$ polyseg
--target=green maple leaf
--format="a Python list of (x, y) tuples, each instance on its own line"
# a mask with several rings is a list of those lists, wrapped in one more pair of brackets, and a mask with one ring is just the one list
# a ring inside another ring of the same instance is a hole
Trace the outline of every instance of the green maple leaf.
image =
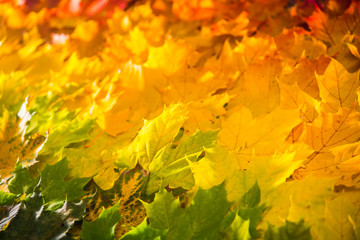
[(8, 205), (12, 203), (15, 200), (16, 196), (15, 194), (5, 192), (1, 191), (0, 192), (0, 206)]
[(150, 204), (143, 202), (150, 222), (150, 227), (158, 229), (171, 229), (176, 225), (175, 221), (174, 216), (180, 216), (184, 213), (181, 208), (179, 200), (175, 199), (173, 195), (162, 188), (155, 196), (154, 202)]
[(5, 208), (6, 216), (4, 216), (0, 222), (0, 239), (16, 239), (20, 240), (33, 239), (72, 239), (66, 235), (67, 231), (74, 225), (75, 221), (80, 220), (85, 213), (85, 210), (87, 203), (86, 199), (79, 202), (69, 202), (65, 201), (61, 206), (61, 207), (53, 211), (45, 208), (44, 205), (44, 201), (38, 185), (32, 195), (26, 198), (22, 201), (20, 203), (14, 204)]
[(51, 93), (46, 95), (37, 97), (29, 110), (32, 115), (32, 118), (26, 130), (27, 134), (32, 134), (40, 132), (42, 134), (49, 133), (48, 138), (43, 147), (39, 153), (42, 157), (48, 155), (53, 156), (59, 154), (63, 149), (65, 147), (72, 143), (82, 142), (89, 139), (89, 133), (93, 126), (94, 120), (88, 119), (79, 119), (76, 111), (70, 111), (66, 109), (60, 109), (64, 101), (62, 100), (59, 101), (60, 97)]
[(257, 206), (260, 202), (261, 198), (261, 194), (259, 186), (257, 182), (257, 180), (254, 185), (244, 194), (240, 200), (240, 206), (243, 208), (253, 208)]
[(171, 188), (182, 187), (186, 189), (191, 189), (194, 184), (194, 180), (188, 161), (194, 162), (201, 155), (205, 148), (210, 148), (215, 147), (217, 131), (203, 132), (199, 131), (191, 136), (186, 136), (182, 137), (177, 147), (170, 143), (161, 150), (155, 157), (149, 166), (150, 176), (147, 186), (147, 193), (150, 194), (158, 190), (161, 182), (165, 186), (169, 184)]
[(261, 198), (260, 188), (259, 187), (257, 181), (256, 181), (254, 185), (244, 194), (240, 200), (240, 206), (238, 210), (238, 216), (239, 216), (244, 220), (248, 220), (249, 222), (249, 231), (251, 236), (255, 238), (260, 236), (256, 229), (258, 224), (261, 220), (262, 218), (262, 214), (265, 209), (265, 205), (258, 206), (260, 202)]
[(148, 166), (155, 156), (157, 152), (173, 140), (186, 119), (187, 110), (181, 103), (176, 105), (172, 105), (164, 109), (163, 113), (154, 119), (153, 120), (145, 121), (144, 125), (132, 143), (126, 148), (119, 151), (119, 158), (117, 162), (117, 165), (122, 168), (127, 168), (131, 169), (135, 167), (138, 162), (144, 169), (148, 170)]
[(67, 125), (69, 121), (73, 120), (76, 116), (74, 111), (70, 112), (65, 109), (59, 110), (64, 101), (59, 101), (60, 97), (52, 93), (44, 95), (36, 97), (32, 103), (29, 111), (32, 115), (32, 118), (26, 130), (27, 134), (39, 132), (43, 135), (49, 129), (55, 129), (62, 126)]
[(163, 229), (159, 229), (151, 228), (147, 223), (147, 219), (144, 219), (142, 223), (135, 228), (130, 231), (121, 238), (123, 240), (159, 240), (164, 239), (165, 236), (167, 232), (167, 230)]
[(247, 240), (251, 239), (251, 235), (249, 231), (250, 225), (250, 220), (245, 220), (242, 218), (237, 214), (235, 214), (235, 217), (233, 221), (229, 227), (225, 232), (224, 230), (224, 237), (225, 239), (234, 240)]
[(228, 227), (223, 229), (224, 234), (227, 239), (248, 239), (260, 237), (260, 233), (256, 230), (257, 226), (262, 219), (262, 214), (265, 209), (265, 205), (264, 204), (260, 206), (259, 205), (261, 199), (261, 195), (259, 187), (257, 181), (241, 198), (239, 204), (239, 208), (232, 213), (234, 216), (232, 222)]
[(96, 240), (100, 239), (105, 240), (110, 240), (115, 239), (115, 225), (120, 221), (121, 217), (121, 216), (118, 209), (119, 207), (119, 202), (115, 204), (115, 205), (108, 209), (103, 209), (99, 216), (95, 221), (91, 222), (83, 222), (81, 234), (81, 239), (86, 240)]
[(94, 120), (85, 120), (81, 121), (77, 119), (73, 120), (68, 122), (68, 123), (58, 127), (51, 131), (47, 140), (43, 148), (39, 154), (44, 155), (54, 155), (62, 151), (62, 149), (70, 144), (84, 141), (89, 138), (89, 132), (92, 128)]
[(10, 181), (8, 187), (11, 193), (18, 194), (27, 194), (32, 193), (39, 180), (38, 178), (36, 179), (32, 179), (28, 168), (24, 168), (21, 164), (22, 163), (17, 163), (15, 169), (13, 178)]
[(306, 226), (305, 225), (303, 220), (301, 220), (297, 223), (287, 221), (284, 225), (280, 227), (276, 227), (272, 225), (269, 225), (267, 230), (265, 234), (265, 240), (308, 240), (312, 239), (311, 233), (310, 232), (310, 228)]
[(144, 202), (151, 228), (163, 229), (167, 230), (166, 239), (221, 239), (220, 230), (222, 222), (229, 209), (230, 204), (226, 199), (226, 193), (223, 184), (207, 190), (199, 189), (193, 200), (191, 205), (185, 209), (181, 208), (179, 200), (174, 198), (172, 194), (163, 189), (158, 193), (156, 194), (154, 202), (150, 204)]
[(67, 175), (70, 170), (68, 168), (68, 162), (66, 158), (65, 158), (53, 165), (47, 165), (41, 174), (41, 183), (40, 183), (43, 195), (46, 202), (59, 201), (67, 199), (69, 201), (75, 200), (81, 198), (84, 194), (83, 187), (88, 183), (91, 178), (77, 178), (73, 180), (69, 181), (64, 181), (65, 176)]

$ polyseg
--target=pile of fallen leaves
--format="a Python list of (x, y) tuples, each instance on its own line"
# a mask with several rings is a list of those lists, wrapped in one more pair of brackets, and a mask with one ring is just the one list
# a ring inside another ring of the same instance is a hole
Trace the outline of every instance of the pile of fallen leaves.
[(149, 1), (122, 0), (13, 0), (0, 3), (0, 239), (225, 239), (298, 239), (351, 240), (360, 239), (360, 98), (359, 78), (360, 60), (360, 2), (356, 0), (156, 0)]

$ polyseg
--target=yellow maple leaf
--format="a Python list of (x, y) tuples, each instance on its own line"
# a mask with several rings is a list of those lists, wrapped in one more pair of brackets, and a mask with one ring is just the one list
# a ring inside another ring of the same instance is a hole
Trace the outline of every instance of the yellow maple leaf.
[(190, 102), (202, 100), (210, 96), (215, 93), (218, 89), (227, 88), (227, 83), (221, 79), (217, 79), (211, 71), (204, 72), (197, 69), (187, 69), (187, 68), (175, 74), (170, 78), (168, 78), (168, 86), (164, 89), (160, 90), (162, 94), (163, 102), (167, 105), (179, 102), (188, 103)]
[(312, 123), (306, 123), (304, 127), (304, 133), (300, 140), (312, 147), (314, 151), (307, 159), (304, 166), (297, 170), (296, 171), (293, 176), (296, 178), (301, 178), (314, 170), (323, 170), (328, 171), (332, 166), (337, 167), (340, 162), (336, 163), (334, 158), (330, 152), (335, 147), (356, 142), (357, 142), (360, 137), (360, 113), (348, 108), (342, 108), (335, 114), (321, 112), (321, 116)]
[(337, 146), (348, 143), (352, 143), (358, 140), (360, 136), (360, 113), (355, 111), (349, 108), (340, 108), (338, 112), (333, 114), (329, 113), (322, 112), (319, 118), (312, 123), (305, 124), (304, 135), (303, 141), (310, 146), (318, 153), (329, 149), (329, 148)]
[(242, 40), (236, 47), (234, 51), (239, 53), (243, 56), (244, 60), (247, 64), (250, 64), (255, 62), (262, 58), (267, 54), (271, 54), (270, 53), (273, 49), (275, 45), (272, 38), (267, 36), (257, 37), (259, 36), (247, 37), (249, 36), (244, 36)]
[(323, 75), (317, 75), (316, 73), (316, 78), (319, 85), (320, 91), (320, 96), (322, 100), (324, 107), (325, 111), (332, 112), (337, 112), (339, 108), (344, 107), (353, 107), (356, 97), (356, 90), (359, 85), (358, 77), (359, 79), (359, 73), (348, 73), (344, 67), (340, 63), (334, 59), (332, 59), (325, 71)]
[(197, 185), (204, 189), (209, 189), (212, 187), (220, 184), (228, 177), (239, 168), (236, 162), (236, 158), (234, 154), (220, 147), (210, 149), (206, 149), (204, 158), (197, 162), (193, 162), (189, 161), (190, 166), (191, 170), (194, 175), (196, 185)]
[(125, 45), (130, 51), (133, 55), (134, 56), (133, 58), (134, 62), (139, 64), (143, 63), (147, 60), (148, 56), (148, 44), (147, 40), (144, 35), (143, 31), (137, 26), (136, 25), (129, 33), (128, 39), (125, 40)]
[(306, 172), (308, 172), (315, 176), (320, 177), (330, 177), (337, 178), (336, 185), (344, 185), (349, 187), (358, 185), (355, 179), (360, 170), (359, 143), (357, 142), (355, 143), (342, 145), (333, 148), (326, 152), (321, 152), (308, 163), (304, 169), (298, 171), (303, 174)]
[(297, 83), (290, 85), (284, 84), (281, 82), (279, 82), (281, 93), (280, 92), (281, 101), (280, 106), (285, 109), (298, 109), (301, 115), (300, 114), (301, 119), (305, 122), (311, 122), (316, 119), (317, 115), (316, 105), (318, 105), (318, 101), (312, 98), (307, 94), (301, 90)]
[(103, 33), (103, 29), (100, 27), (98, 22), (93, 20), (83, 20), (79, 21), (70, 37), (69, 42), (71, 49), (76, 51), (82, 57), (89, 57), (95, 54), (100, 50), (103, 45), (104, 39)]
[(144, 118), (151, 118), (158, 114), (163, 104), (158, 88), (163, 86), (157, 71), (145, 68), (140, 65), (136, 65), (131, 62), (127, 62), (115, 73), (108, 76), (92, 88), (96, 91), (93, 95), (94, 104), (91, 110), (91, 115), (97, 118), (97, 122), (101, 128), (105, 130), (109, 134), (116, 136), (134, 127), (139, 126)]
[(176, 41), (172, 39), (167, 39), (162, 46), (156, 47), (149, 47), (149, 55), (147, 61), (144, 65), (148, 68), (152, 69), (156, 69), (166, 76), (170, 76), (186, 67), (189, 64), (191, 64), (191, 61), (197, 61), (193, 58), (196, 58), (195, 51), (191, 49), (189, 45), (184, 43), (181, 41)]
[(301, 120), (298, 118), (299, 114), (297, 109), (286, 110), (278, 108), (261, 118), (253, 118), (251, 113), (248, 109), (243, 107), (235, 111), (227, 118), (222, 119), (221, 124), (221, 129), (219, 133), (219, 143), (235, 153), (236, 153), (239, 159), (239, 164), (245, 168), (248, 161), (249, 162), (253, 154), (261, 156), (272, 156), (275, 152), (277, 148), (284, 144), (286, 139), (293, 127), (299, 124)]
[(188, 109), (189, 113), (188, 114), (189, 118), (185, 121), (184, 126), (185, 130), (189, 133), (193, 133), (197, 130), (204, 131), (209, 131), (221, 128), (220, 127), (220, 116), (225, 115), (226, 111), (224, 107), (230, 99), (230, 96), (227, 94), (218, 94), (213, 96), (209, 97), (204, 100), (188, 103)]
[(247, 66), (243, 76), (238, 82), (236, 87), (230, 93), (236, 93), (240, 103), (247, 107), (256, 116), (268, 113), (274, 109), (279, 105), (280, 101), (280, 92), (278, 83), (277, 79), (280, 75), (282, 70), (282, 66), (281, 59), (275, 56), (269, 56), (265, 58)]
[(311, 232), (315, 239), (323, 240), (352, 239), (356, 239), (358, 232), (359, 217), (360, 207), (360, 195), (357, 191), (353, 191), (347, 192), (339, 192), (334, 198), (327, 199), (323, 213), (321, 218), (317, 221), (313, 221)]
[(316, 73), (323, 74), (328, 65), (330, 59), (326, 57), (321, 57), (315, 60), (304, 58), (299, 59), (294, 69), (289, 65), (283, 70), (285, 70), (282, 74), (279, 80), (283, 83), (290, 85), (295, 83), (306, 93), (312, 97), (316, 99), (320, 100), (318, 84), (316, 78)]
[(91, 21), (85, 21), (78, 23), (74, 31), (71, 36), (73, 38), (81, 40), (85, 42), (89, 42), (93, 40), (98, 32), (99, 32), (99, 26), (97, 22), (95, 21), (89, 20)]
[(317, 58), (326, 52), (326, 45), (322, 42), (313, 37), (306, 34), (303, 29), (295, 28), (290, 30), (284, 29), (281, 35), (275, 37), (274, 40), (276, 44), (277, 48), (280, 53), (291, 65), (296, 64), (299, 59), (303, 56), (310, 59), (315, 59)]
[(286, 220), (296, 222), (303, 219), (309, 224), (312, 224), (321, 218), (325, 209), (325, 203), (327, 198), (330, 198), (334, 196), (333, 189), (334, 179), (324, 178), (319, 178), (312, 176), (307, 176), (306, 178), (300, 181), (293, 181), (285, 182), (278, 187), (276, 191), (275, 191), (268, 195), (267, 203), (272, 206), (264, 216), (264, 220), (259, 227), (266, 229), (268, 222), (274, 225), (280, 226), (284, 224)]
[[(216, 55), (212, 57), (207, 59), (203, 69), (205, 69), (212, 72), (216, 73), (216, 74), (221, 76), (222, 75), (231, 77), (237, 71), (244, 69), (244, 62), (242, 58), (242, 56), (236, 46), (234, 49), (230, 44), (229, 40), (225, 40), (224, 44), (219, 44), (221, 47), (218, 54), (217, 52)], [(216, 51), (216, 46), (214, 51), (215, 53)]]
[[(247, 11), (242, 11), (236, 18), (232, 19), (222, 19), (215, 23), (212, 27), (212, 33), (216, 36), (228, 34), (228, 35), (239, 36), (246, 36), (247, 29), (246, 28), (249, 22), (248, 15)], [(219, 2), (215, 2), (220, 5), (221, 3)]]

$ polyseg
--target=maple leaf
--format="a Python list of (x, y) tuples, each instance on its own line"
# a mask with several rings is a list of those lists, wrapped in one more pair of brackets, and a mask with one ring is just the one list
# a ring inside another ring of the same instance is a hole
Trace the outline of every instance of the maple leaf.
[(42, 81), (48, 77), (48, 72), (43, 70), (45, 69), (54, 71), (58, 71), (61, 67), (62, 61), (66, 56), (59, 48), (54, 48), (50, 45), (45, 43), (40, 34), (37, 28), (31, 27), (21, 35), (18, 41), (23, 41), (23, 44), (19, 44), (15, 51), (11, 52), (11, 54), (5, 54), (1, 60), (4, 64), (1, 64), (1, 68), (8, 68), (5, 72), (18, 71), (23, 71), (23, 73), (28, 79), (32, 84), (38, 88), (43, 84)]
[(16, 195), (12, 193), (8, 193), (6, 192), (0, 191), (0, 206), (9, 205), (13, 203), (16, 197)]
[(245, 220), (242, 218), (237, 214), (236, 214), (234, 219), (229, 228), (227, 232), (225, 232), (225, 235), (224, 239), (244, 240), (250, 240), (251, 238), (251, 236), (249, 232), (250, 222), (250, 220)]
[(280, 99), (280, 93), (278, 84), (277, 79), (280, 75), (282, 70), (281, 60), (275, 56), (269, 56), (264, 59), (248, 65), (243, 75), (242, 81), (239, 81), (238, 86), (231, 91), (239, 96), (236, 96), (242, 104), (249, 109), (250, 109), (254, 116), (258, 116), (262, 114), (268, 113), (275, 109), (279, 105)]
[[(223, 19), (222, 19), (218, 21), (212, 26), (213, 34), (217, 36), (226, 34), (234, 36), (242, 36), (246, 35), (248, 23), (249, 23), (247, 11), (242, 11), (236, 18), (227, 20)], [(219, 4), (221, 3), (215, 2), (215, 4)]]
[(285, 110), (278, 108), (261, 118), (254, 118), (249, 110), (243, 107), (232, 113), (228, 118), (224, 118), (221, 123), (221, 129), (219, 133), (219, 141), (222, 146), (224, 146), (238, 155), (239, 161), (239, 165), (242, 168), (246, 168), (247, 162), (249, 162), (253, 154), (263, 156), (270, 156), (274, 154), (275, 150), (281, 146), (293, 127), (300, 123), (297, 110), (294, 109), (290, 110)]
[(119, 210), (122, 216), (121, 220), (116, 226), (115, 230), (115, 234), (116, 238), (118, 238), (129, 232), (130, 229), (135, 227), (139, 225), (146, 218), (146, 214), (145, 209), (142, 204), (140, 200), (144, 188), (143, 188), (146, 177), (144, 173), (139, 171), (135, 171), (134, 175), (126, 181), (127, 176), (130, 172), (126, 173), (125, 171), (122, 175), (122, 182), (120, 190), (121, 194), (118, 195), (118, 198), (115, 193), (114, 196), (113, 202), (120, 199)]
[(211, 0), (198, 0), (194, 1), (182, 0), (176, 0), (175, 2), (174, 0), (172, 11), (180, 18), (186, 20), (202, 20), (211, 19), (216, 11), (215, 10), (215, 5), (213, 1)]
[(118, 149), (126, 146), (130, 142), (132, 137), (134, 137), (136, 133), (130, 131), (117, 137), (112, 137), (99, 128), (94, 128), (88, 137), (93, 140), (85, 145), (78, 148), (65, 148), (62, 155), (69, 161), (69, 165), (70, 171), (67, 177), (71, 179), (88, 177), (92, 177), (96, 183), (101, 189), (106, 190), (112, 188), (114, 183), (119, 177), (119, 173), (114, 171), (116, 167), (115, 162), (117, 159), (117, 151)]
[[(307, 94), (299, 87), (297, 83), (290, 85), (284, 84), (280, 82), (279, 84), (281, 92), (281, 101), (280, 106), (285, 109), (299, 109), (301, 119), (305, 122), (311, 122), (315, 120), (318, 115), (316, 108), (318, 101), (312, 98)], [(300, 136), (302, 132), (303, 125), (301, 125), (301, 129), (298, 128)], [(292, 134), (293, 134), (295, 129), (294, 127)]]
[(359, 10), (359, 6), (357, 3), (353, 2), (349, 9), (342, 15), (337, 17), (332, 17), (323, 12), (318, 8), (313, 12), (312, 16), (310, 16), (307, 22), (315, 37), (325, 42), (331, 46), (335, 46), (343, 41), (344, 36), (349, 33), (352, 34), (358, 34), (360, 29), (358, 20)]
[(249, 227), (249, 232), (251, 236), (251, 237), (255, 238), (261, 236), (261, 234), (257, 231), (257, 227), (258, 223), (262, 220), (262, 215), (265, 210), (266, 209), (265, 204), (259, 205), (261, 199), (260, 190), (257, 182), (255, 182), (255, 184), (244, 194), (240, 200), (240, 207), (239, 207), (237, 215), (241, 217), (243, 220), (248, 221), (250, 222)]
[(32, 178), (30, 174), (29, 168), (26, 168), (21, 165), (21, 163), (17, 163), (15, 167), (13, 177), (9, 180), (8, 187), (11, 193), (18, 194), (16, 195), (23, 194), (27, 194), (32, 193), (37, 184), (38, 184), (39, 180), (38, 178)]
[(97, 122), (99, 126), (112, 136), (117, 136), (120, 134), (139, 126), (144, 118), (153, 118), (159, 110), (163, 107), (160, 94), (157, 89), (162, 87), (162, 84), (157, 77), (162, 78), (159, 74), (154, 71), (132, 63), (133, 62), (127, 62), (123, 67), (118, 70), (119, 73), (114, 74), (112, 77), (102, 81), (96, 90), (95, 97), (95, 105), (92, 111), (92, 115), (97, 117)]
[(225, 107), (229, 100), (230, 100), (230, 96), (227, 94), (217, 94), (200, 101), (189, 103), (188, 108), (188, 119), (184, 123), (184, 127), (187, 133), (193, 133), (198, 130), (203, 131), (207, 131), (216, 130), (220, 128), (221, 121), (219, 117), (226, 114)]
[(97, 51), (103, 47), (104, 37), (102, 31), (103, 29), (100, 27), (98, 22), (91, 20), (84, 20), (78, 22), (70, 38), (70, 45), (72, 49), (76, 51), (82, 57), (89, 57), (97, 53)]
[[(304, 130), (303, 141), (314, 149), (314, 151), (308, 158), (304, 166), (296, 171), (294, 176), (300, 177), (307, 173), (313, 169), (322, 169), (324, 166), (321, 160), (322, 153), (327, 153), (334, 147), (358, 141), (360, 136), (359, 123), (358, 119), (360, 115), (352, 109), (346, 108), (340, 108), (338, 112), (333, 114), (322, 112), (320, 118), (316, 119), (313, 123), (306, 124)], [(325, 162), (325, 166), (334, 164), (334, 162), (331, 164)]]
[(312, 230), (314, 238), (319, 239), (328, 239), (332, 240), (339, 239), (356, 239), (359, 235), (358, 236), (359, 222), (359, 193), (355, 191), (349, 192), (341, 192), (334, 198), (328, 199), (325, 205), (325, 209), (323, 213), (323, 218), (318, 222), (313, 224)]
[(162, 189), (156, 194), (154, 202), (150, 204), (144, 202), (150, 224), (149, 225), (150, 227), (160, 229), (168, 229), (166, 236), (166, 238), (179, 239), (202, 239), (206, 238), (217, 239), (219, 238), (219, 224), (229, 209), (230, 205), (226, 199), (226, 193), (223, 185), (219, 185), (208, 190), (199, 189), (194, 198), (191, 205), (187, 208), (183, 209), (180, 206), (180, 202), (174, 198), (172, 194)]
[(274, 156), (268, 157), (253, 157), (246, 170), (247, 171), (241, 171), (234, 169), (233, 173), (229, 175), (226, 181), (226, 187), (228, 194), (228, 199), (231, 201), (238, 201), (241, 197), (251, 186), (257, 180), (262, 193), (262, 198), (266, 199), (271, 192), (276, 191), (277, 187), (283, 183), (292, 173), (296, 169), (301, 165), (301, 162), (293, 160), (295, 155), (294, 153), (286, 153), (284, 154), (274, 154)]
[(156, 229), (149, 227), (147, 223), (148, 220), (147, 219), (143, 219), (145, 220), (139, 225), (135, 228), (130, 231), (121, 238), (123, 240), (144, 240), (153, 239), (151, 240), (159, 239), (163, 239), (165, 236), (167, 232), (166, 230)]
[(227, 81), (223, 80), (223, 78), (216, 78), (212, 71), (201, 71), (198, 69), (190, 67), (178, 72), (178, 73), (173, 75), (169, 80), (167, 87), (161, 91), (163, 96), (164, 103), (169, 105), (180, 101), (184, 103), (189, 103), (195, 101), (199, 101), (215, 93), (219, 89), (223, 89), (227, 87)]
[[(222, 77), (226, 80), (226, 78), (231, 77), (238, 70), (244, 70), (244, 61), (242, 58), (239, 47), (235, 45), (235, 50), (228, 39), (222, 44), (220, 43), (221, 48), (216, 56), (207, 59), (204, 65), (204, 70), (207, 70), (216, 73), (217, 76)], [(197, 65), (200, 63), (198, 61)], [(214, 52), (217, 50), (213, 50)]]
[(335, 180), (327, 178), (319, 178), (312, 176), (308, 176), (301, 181), (287, 181), (278, 186), (276, 190), (269, 194), (266, 203), (270, 207), (264, 215), (260, 228), (264, 229), (268, 228), (267, 223), (279, 227), (287, 222), (285, 221), (296, 222), (303, 220), (308, 226), (312, 226), (322, 218), (326, 201), (334, 196), (333, 188)]
[(246, 36), (245, 35), (240, 43), (239, 42), (234, 51), (239, 53), (244, 59), (246, 64), (250, 64), (255, 63), (261, 59), (266, 55), (270, 54), (271, 52), (271, 48), (273, 45), (273, 41), (271, 37), (265, 36), (261, 37), (257, 36), (250, 37)]
[(0, 115), (3, 115), (4, 108), (11, 112), (15, 112), (19, 110), (24, 101), (26, 97), (26, 91), (28, 90), (26, 86), (26, 78), (22, 72), (14, 72), (7, 75), (3, 71), (0, 75), (0, 104), (2, 107), (0, 110)]
[(29, 111), (32, 116), (31, 120), (28, 125), (26, 132), (28, 134), (39, 132), (44, 135), (49, 129), (52, 130), (65, 125), (76, 117), (76, 111), (69, 111), (65, 109), (61, 109), (64, 103), (60, 96), (53, 93), (48, 93), (47, 95), (39, 96), (29, 102)]
[(228, 151), (224, 149), (219, 147), (214, 147), (216, 148), (205, 149), (205, 156), (200, 161), (194, 162), (189, 162), (192, 174), (193, 173), (196, 185), (197, 185), (204, 189), (208, 189), (221, 183), (234, 172), (235, 169), (239, 169), (236, 159), (235, 155)]
[(358, 73), (348, 73), (342, 65), (334, 59), (332, 59), (325, 71), (323, 75), (315, 75), (318, 82), (320, 91), (320, 95), (325, 111), (332, 112), (337, 112), (339, 108), (343, 107), (347, 107), (349, 108), (353, 106), (356, 98), (356, 94), (355, 92), (359, 85), (358, 77), (359, 78)]
[(171, 141), (175, 136), (186, 119), (186, 109), (183, 105), (177, 104), (179, 105), (173, 105), (165, 109), (161, 115), (152, 120), (145, 120), (144, 125), (132, 143), (126, 148), (119, 151), (119, 158), (116, 163), (121, 167), (127, 167), (131, 169), (138, 163), (145, 169), (147, 170), (150, 163), (153, 159), (158, 151)]
[(59, 207), (57, 209), (45, 208), (43, 204), (43, 198), (38, 185), (32, 194), (19, 203), (14, 204), (10, 206), (0, 224), (1, 229), (0, 234), (1, 238), (6, 239), (56, 238), (57, 239), (72, 239), (66, 235), (69, 229), (74, 225), (76, 221), (80, 220), (85, 212), (85, 208), (87, 204), (87, 200), (82, 200), (79, 202), (61, 202)]
[(83, 224), (81, 234), (81, 238), (85, 240), (89, 239), (98, 239), (111, 240), (115, 238), (115, 226), (119, 221), (121, 217), (121, 216), (118, 209), (119, 207), (119, 203), (116, 203), (115, 205), (108, 209), (103, 209), (99, 216), (95, 221), (91, 222), (83, 222)]
[(0, 150), (1, 156), (2, 156), (0, 160), (1, 166), (0, 174), (1, 178), (5, 179), (9, 177), (15, 166), (18, 161), (25, 165), (31, 165), (35, 163), (37, 155), (46, 139), (46, 137), (37, 134), (32, 136), (25, 136), (26, 124), (30, 121), (31, 117), (29, 113), (26, 108), (26, 103), (24, 103), (21, 108), (18, 114), (11, 113), (4, 109), (3, 114), (0, 120), (0, 132), (0, 139), (1, 143)]
[(344, 67), (349, 73), (354, 73), (358, 71), (360, 67), (360, 57), (358, 49), (359, 45), (359, 41), (355, 38), (352, 43), (347, 43), (342, 45), (342, 47), (339, 51), (339, 53), (336, 58)]
[(257, 157), (253, 156), (245, 171), (240, 169), (237, 164), (236, 157), (230, 152), (222, 148), (217, 147), (205, 151), (205, 157), (196, 162), (190, 164), (191, 169), (194, 174), (196, 184), (205, 189), (208, 189), (220, 183), (225, 180), (225, 187), (227, 191), (227, 196), (228, 200), (238, 202), (245, 193), (246, 193), (257, 180), (262, 191), (262, 198), (266, 199), (272, 192), (276, 191), (278, 186), (285, 182), (286, 178), (289, 177), (294, 170), (302, 164), (298, 161), (294, 161), (295, 153), (289, 153), (281, 155), (279, 154), (269, 157)]
[(290, 85), (295, 83), (306, 93), (312, 97), (316, 99), (320, 100), (318, 83), (316, 79), (316, 73), (323, 74), (328, 65), (330, 59), (325, 57), (321, 57), (315, 60), (304, 58), (299, 59), (294, 69), (289, 67), (286, 72), (285, 70), (279, 80), (283, 83)]
[(350, 186), (357, 185), (356, 176), (359, 171), (358, 165), (359, 161), (358, 153), (359, 143), (357, 142), (352, 144), (346, 144), (335, 147), (328, 151), (320, 153), (306, 165), (306, 168), (299, 170), (300, 174), (304, 172), (311, 172), (312, 175), (320, 177), (334, 177), (338, 179), (335, 185), (343, 185)]
[(333, 114), (327, 113), (322, 112), (320, 118), (316, 119), (313, 123), (307, 124), (305, 125), (304, 142), (311, 146), (315, 151), (319, 152), (324, 151), (332, 147), (338, 146), (345, 143), (351, 143), (357, 141), (359, 137), (359, 124), (358, 119), (360, 116), (360, 114), (352, 109), (346, 108), (340, 108), (339, 111)]
[(48, 165), (44, 169), (41, 174), (40, 180), (40, 184), (44, 198), (45, 202), (60, 201), (66, 199), (69, 201), (72, 201), (81, 198), (85, 193), (83, 190), (84, 186), (89, 182), (90, 178), (79, 178), (69, 181), (64, 181), (65, 177), (70, 170), (68, 168), (68, 162), (66, 158), (64, 158), (52, 166)]
[[(281, 35), (275, 37), (274, 40), (278, 50), (280, 53), (289, 63), (298, 65), (300, 63), (296, 62), (303, 56), (304, 56), (310, 61), (315, 59), (323, 55), (326, 51), (326, 45), (322, 42), (315, 38), (309, 35), (301, 29), (295, 28), (290, 30), (284, 29)], [(296, 75), (293, 77), (297, 77)]]
[(170, 188), (182, 187), (186, 189), (191, 189), (194, 184), (194, 179), (191, 173), (189, 162), (195, 162), (200, 156), (206, 148), (210, 148), (215, 146), (217, 132), (197, 132), (191, 136), (185, 136), (180, 139), (178, 145), (169, 144), (159, 151), (148, 167), (150, 174), (146, 190), (148, 194), (150, 194), (158, 190), (161, 183), (165, 186), (169, 185)]
[(247, 11), (249, 12), (250, 26), (270, 35), (275, 36), (282, 32), (283, 27), (287, 25), (290, 20), (290, 14), (286, 9), (287, 1), (283, 0), (277, 0), (271, 3), (267, 1), (257, 1), (253, 2), (247, 6)]
[(137, 26), (135, 26), (129, 33), (128, 39), (126, 40), (125, 41), (125, 45), (130, 51), (134, 56), (133, 59), (134, 59), (136, 63), (142, 63), (146, 61), (148, 56), (148, 44), (147, 40), (144, 35), (142, 30)]
[[(176, 73), (184, 68), (186, 64), (189, 64), (189, 55), (197, 56), (191, 50), (189, 45), (185, 44), (180, 41), (170, 40), (166, 40), (164, 44), (159, 47), (149, 47), (149, 56), (144, 66), (151, 69), (155, 69), (159, 71), (166, 76), (170, 76)], [(176, 54), (172, 54), (175, 52), (176, 50)], [(190, 61), (195, 61), (194, 59)]]
[(302, 220), (297, 223), (286, 221), (285, 225), (278, 228), (275, 227), (270, 225), (268, 229), (265, 233), (265, 238), (263, 239), (270, 240), (281, 239), (286, 240), (295, 239), (304, 240), (308, 240), (312, 239), (312, 237), (310, 233), (310, 228), (305, 226), (304, 221)]
[(47, 155), (58, 155), (63, 149), (65, 147), (72, 143), (81, 142), (85, 140), (89, 139), (89, 132), (93, 125), (94, 121), (90, 120), (80, 121), (82, 120), (74, 119), (76, 120), (66, 122), (65, 124), (54, 129), (54, 131), (50, 133), (47, 141), (42, 149), (39, 154), (46, 156)]

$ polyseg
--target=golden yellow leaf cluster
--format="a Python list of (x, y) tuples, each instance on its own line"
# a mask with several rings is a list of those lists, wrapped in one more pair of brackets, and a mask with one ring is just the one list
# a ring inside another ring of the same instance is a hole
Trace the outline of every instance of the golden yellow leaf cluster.
[[(314, 239), (335, 239), (340, 236), (337, 228), (343, 228), (342, 239), (351, 239), (353, 228), (359, 221), (360, 157), (360, 87), (359, 77), (360, 61), (360, 4), (356, 1), (330, 1), (322, 6), (307, 3), (312, 1), (278, 1), (154, 0), (119, 3), (116, 8), (109, 3), (103, 6), (87, 3), (81, 8), (72, 7), (72, 1), (60, 1), (59, 5), (42, 7), (42, 0), (31, 6), (28, 0), (23, 6), (8, 0), (0, 5), (0, 174), (5, 188), (17, 161), (24, 166), (32, 165), (32, 173), (41, 172), (46, 163), (53, 163), (65, 157), (69, 162), (70, 172), (66, 179), (91, 177), (101, 190), (110, 190), (125, 171), (141, 168), (148, 179), (146, 193), (156, 192), (162, 183), (171, 189), (182, 188), (186, 190), (207, 189), (225, 182), (228, 200), (236, 206), (243, 195), (257, 181), (261, 190), (261, 200), (274, 206), (264, 215), (264, 221), (281, 226), (286, 220), (297, 221), (303, 218), (308, 225), (315, 226), (311, 229)], [(120, 211), (124, 215), (116, 230), (123, 234), (131, 227), (138, 225), (145, 216), (143, 207), (133, 211), (137, 206), (138, 174), (124, 184), (114, 201), (120, 200)], [(324, 235), (328, 228), (340, 222), (332, 234)], [(20, 110), (21, 105), (28, 96), (27, 110)], [(267, 228), (263, 223), (258, 228)]]

